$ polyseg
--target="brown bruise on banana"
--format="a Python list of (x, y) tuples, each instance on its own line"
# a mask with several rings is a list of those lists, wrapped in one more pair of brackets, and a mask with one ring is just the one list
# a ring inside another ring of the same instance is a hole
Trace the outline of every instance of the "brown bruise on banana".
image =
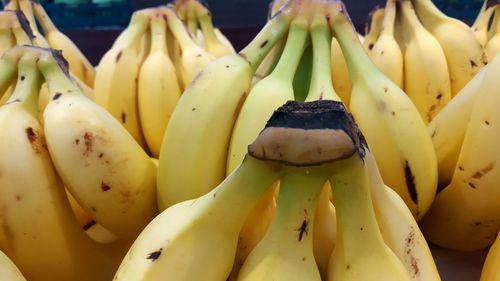
[(161, 248), (158, 250), (147, 254), (146, 258), (147, 260), (151, 260), (151, 262), (154, 262), (155, 261), (161, 256), (163, 248)]
[(300, 226), (296, 229), (294, 230), (298, 232), (298, 237), (297, 241), (300, 242), (301, 242), (303, 238), (304, 238), (308, 235), (309, 227), (309, 222), (310, 222), (307, 210), (305, 208), (304, 211), (304, 218)]
[(115, 59), (115, 63), (118, 63), (121, 58), (123, 51), (124, 50), (120, 50)]
[(56, 100), (60, 98), (62, 95), (62, 93), (58, 92), (56, 93), (55, 93), (52, 99), (52, 100)]
[(344, 131), (339, 129), (307, 129), (276, 127), (270, 127), (263, 130), (256, 140), (249, 146), (249, 154), (255, 158), (283, 163), (296, 166), (303, 166), (316, 165), (347, 158), (354, 154), (356, 149), (351, 137)]
[(45, 141), (38, 131), (35, 130), (31, 127), (27, 127), (25, 130), (26, 136), (28, 140), (36, 154), (41, 154), (48, 149), (47, 148)]
[(96, 225), (96, 221), (94, 220), (93, 220), (89, 222), (83, 226), (83, 230), (86, 231), (92, 227), (92, 226)]
[(405, 251), (404, 251), (407, 257), (408, 261), (410, 265), (410, 273), (413, 279), (420, 279), (419, 277), (420, 275), (419, 262), (418, 260), (413, 253), (413, 249), (415, 246), (416, 242), (415, 238), (416, 234), (414, 229), (412, 226), (405, 240)]
[(409, 193), (411, 199), (415, 204), (417, 208), (416, 213), (417, 217), (419, 213), (418, 206), (418, 195), (415, 182), (415, 178), (410, 166), (410, 165), (407, 159), (404, 163), (404, 172), (407, 189)]

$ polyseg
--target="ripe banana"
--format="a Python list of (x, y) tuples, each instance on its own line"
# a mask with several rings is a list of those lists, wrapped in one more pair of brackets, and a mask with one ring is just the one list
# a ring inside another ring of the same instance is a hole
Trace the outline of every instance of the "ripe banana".
[(397, 3), (400, 5), (402, 28), (402, 35), (404, 42), (404, 90), (415, 105), (425, 123), (429, 123), (450, 100), (451, 96), (450, 78), (445, 55), (439, 43), (422, 25), (415, 12), (410, 0), (402, 0)]
[(1, 251), (0, 252), (0, 280), (13, 281), (26, 281), (26, 279), (22, 274), (14, 263)]
[(147, 148), (141, 129), (137, 105), (137, 89), (139, 70), (143, 60), (139, 45), (141, 36), (148, 27), (150, 10), (140, 10), (133, 13), (128, 27), (118, 36), (111, 49), (107, 51), (100, 61), (96, 69), (94, 89), (94, 98), (95, 102), (106, 109), (115, 119), (119, 121), (143, 148)]
[[(496, 144), (500, 138), (500, 112), (496, 106), (500, 101), (500, 95), (498, 91), (498, 76), (500, 72), (500, 55), (497, 55), (489, 65), (479, 89), (479, 95), (473, 106), (454, 173), (450, 184), (438, 193), (428, 213), (421, 222), (422, 230), (429, 241), (443, 247), (460, 250), (476, 250), (484, 248), (493, 243), (500, 228), (500, 210), (498, 206), (499, 191), (498, 186), (500, 171), (497, 166), (500, 162)], [(451, 237), (448, 233), (454, 233)]]
[(500, 262), (500, 235), (497, 234), (496, 240), (492, 245), (489, 250), (481, 272), (480, 281), (496, 281), (500, 280), (500, 268), (497, 266)]
[[(238, 240), (238, 234), (247, 215), (259, 199), (270, 186), (281, 174), (280, 164), (259, 160), (249, 156), (244, 161), (234, 172), (215, 188), (203, 196), (176, 204), (168, 208), (156, 217), (141, 233), (124, 258), (113, 280), (117, 281), (148, 280), (159, 280), (167, 278), (171, 280), (197, 280), (216, 281), (225, 280), (231, 269)], [(195, 264), (197, 269), (192, 270)]]
[(384, 18), (381, 26), (380, 33), (372, 48), (368, 47), (368, 55), (377, 67), (401, 89), (403, 86), (403, 55), (394, 35), (394, 28), (396, 16), (396, 0), (387, 0), (384, 12)]
[(359, 40), (345, 9), (342, 3), (332, 3), (331, 8), (332, 17), (330, 22), (346, 58), (353, 89), (351, 95), (350, 109), (376, 158), (385, 183), (396, 191), (403, 199), (417, 219), (421, 218), (429, 208), (435, 196), (437, 181), (437, 162), (431, 139), (426, 130), (425, 125), (417, 110), (408, 97), (399, 87), (387, 77), (371, 62)]
[(182, 22), (171, 8), (161, 8), (168, 21), (168, 27), (179, 43), (182, 54), (180, 71), (179, 73), (182, 79), (183, 87), (185, 89), (207, 64), (214, 60), (213, 56), (195, 43), (184, 26)]
[(181, 95), (181, 91), (175, 68), (168, 55), (166, 34), (167, 28), (165, 20), (158, 11), (151, 20), (150, 26), (152, 42), (151, 43), (151, 50), (141, 67), (139, 72), (138, 91), (138, 103), (139, 117), (143, 133), (149, 149), (154, 157), (159, 157), (160, 149), (164, 133), (170, 117)]
[(484, 47), (488, 41), (488, 31), (491, 18), (495, 10), (491, 5), (492, 0), (485, 0), (474, 22), (471, 27), (471, 28), (480, 44)]
[(385, 8), (381, 7), (377, 7), (369, 13), (369, 17), (366, 23), (365, 28), (365, 35), (364, 39), (363, 44), (367, 52), (372, 49), (376, 41), (380, 35), (380, 33), (384, 19)]
[(287, 30), (293, 10), (287, 10), (268, 22), (254, 40), (238, 54), (222, 57), (207, 65), (181, 97), (171, 117), (163, 140), (159, 159), (158, 176), (158, 200), (160, 211), (178, 202), (197, 197), (207, 192), (216, 186), (224, 179), (226, 172), (227, 150), (235, 120), (249, 90), (252, 77), (258, 65), (273, 46), (284, 34)]
[(481, 85), (488, 66), (486, 65), (464, 87), (436, 116), (427, 127), (428, 133), (431, 137), (437, 158), (438, 166), (438, 189), (447, 186), (450, 182), (454, 172), (467, 126), (473, 106), (480, 92)]
[(41, 56), (38, 64), (48, 85), (50, 100), (43, 113), (45, 134), (49, 151), (55, 166), (64, 183), (81, 206), (101, 225), (123, 239), (135, 238), (143, 228), (157, 213), (155, 201), (156, 166), (150, 158), (119, 123), (106, 111), (83, 95), (80, 90), (68, 77), (66, 66), (59, 54)]
[(458, 93), (486, 63), (486, 58), (485, 53), (480, 43), (476, 38), (473, 31), (464, 23), (446, 15), (437, 8), (431, 0), (411, 0), (414, 6), (417, 14), (424, 26), (439, 42), (446, 56), (450, 78), (452, 96)]
[(33, 1), (32, 4), (35, 16), (43, 31), (44, 35), (48, 42), (51, 48), (62, 50), (64, 58), (69, 62), (70, 71), (86, 84), (86, 85), (93, 88), (95, 72), (94, 68), (85, 56), (73, 42), (71, 39), (57, 29), (57, 28), (51, 20), (43, 7), (40, 3)]
[(0, 141), (0, 166), (3, 172), (0, 181), (0, 248), (9, 256), (28, 280), (47, 280), (47, 274), (50, 273), (50, 280), (58, 281), (69, 280), (109, 280), (118, 264), (121, 253), (115, 253), (93, 241), (87, 236), (74, 217), (66, 196), (63, 185), (52, 163), (45, 141), (43, 128), (37, 118), (38, 108), (37, 99), (42, 78), (37, 68), (38, 51), (27, 51), (18, 64), (18, 80), (14, 93), (5, 105), (0, 108), (0, 125), (2, 137)]
[[(496, 26), (494, 27), (496, 31), (486, 44), (486, 54), (489, 62), (491, 62), (494, 58), (500, 51), (500, 20), (497, 19), (495, 23)], [(495, 17), (498, 18), (500, 17), (500, 4), (497, 4), (495, 10)]]
[(351, 92), (351, 83), (349, 79), (349, 76), (347, 64), (339, 44), (336, 38), (332, 36), (331, 43), (331, 51), (330, 55), (331, 65), (331, 78), (335, 92), (336, 92), (344, 104), (349, 107), (350, 98)]

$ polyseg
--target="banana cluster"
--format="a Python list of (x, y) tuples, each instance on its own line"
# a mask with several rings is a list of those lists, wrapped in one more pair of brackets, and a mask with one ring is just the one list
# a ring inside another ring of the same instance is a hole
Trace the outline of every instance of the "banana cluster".
[(484, 0), (483, 5), (478, 14), (472, 26), (471, 27), (478, 40), (485, 49), (488, 61), (492, 61), (497, 53), (500, 49), (500, 23), (499, 19), (500, 15), (500, 5), (498, 1), (492, 0)]
[[(96, 69), (93, 98), (100, 105), (108, 110), (132, 135), (140, 145), (154, 157), (158, 159), (165, 129), (172, 113), (181, 95), (189, 84), (206, 65), (217, 57), (236, 53), (229, 42), (213, 25), (209, 11), (197, 1), (178, 1), (170, 5), (135, 11), (129, 23), (100, 61)], [(196, 29), (188, 29), (194, 24)]]

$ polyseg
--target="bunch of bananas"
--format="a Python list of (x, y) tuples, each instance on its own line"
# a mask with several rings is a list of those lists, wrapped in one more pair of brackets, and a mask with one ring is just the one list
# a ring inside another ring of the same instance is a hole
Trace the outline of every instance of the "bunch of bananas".
[[(97, 67), (94, 88), (94, 100), (109, 111), (132, 135), (140, 145), (154, 157), (158, 159), (163, 135), (171, 114), (186, 87), (206, 65), (217, 57), (236, 53), (228, 41), (212, 24), (209, 11), (196, 0), (179, 1), (171, 5), (137, 11), (133, 14), (129, 24), (114, 42), (112, 47), (103, 57)], [(202, 29), (190, 31), (185, 25), (180, 15), (186, 16), (188, 25), (193, 22)], [(204, 40), (196, 40), (200, 36)]]
[(493, 60), (496, 54), (500, 49), (500, 23), (499, 19), (500, 15), (500, 5), (499, 1), (491, 0), (484, 0), (484, 3), (477, 16), (476, 19), (471, 27), (478, 40), (485, 49), (488, 60), (489, 61)]

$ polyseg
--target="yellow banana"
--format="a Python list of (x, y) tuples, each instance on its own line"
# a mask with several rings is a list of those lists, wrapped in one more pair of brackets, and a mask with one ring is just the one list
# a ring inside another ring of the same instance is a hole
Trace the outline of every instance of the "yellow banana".
[(496, 240), (492, 245), (489, 250), (485, 261), (481, 271), (480, 281), (496, 281), (500, 280), (500, 270), (499, 266), (500, 260), (500, 235), (497, 234)]
[(164, 133), (170, 117), (181, 94), (181, 90), (179, 85), (175, 68), (168, 55), (166, 34), (167, 30), (166, 21), (158, 11), (151, 21), (150, 26), (152, 42), (151, 43), (151, 50), (141, 67), (139, 72), (138, 91), (138, 107), (140, 120), (143, 133), (149, 149), (153, 157), (159, 157), (160, 149)]
[(384, 20), (385, 8), (381, 7), (377, 7), (369, 13), (369, 17), (367, 22), (365, 26), (365, 38), (363, 44), (367, 52), (373, 49), (374, 45), (380, 34), (382, 28), (382, 24)]
[(450, 184), (437, 194), (431, 208), (421, 222), (422, 229), (427, 239), (433, 243), (443, 247), (460, 250), (476, 250), (484, 248), (493, 243), (500, 228), (500, 210), (498, 206), (498, 200), (500, 193), (498, 186), (500, 171), (497, 167), (500, 162), (496, 144), (500, 138), (500, 129), (496, 126), (500, 125), (500, 112), (496, 106), (500, 101), (500, 95), (497, 84), (500, 71), (500, 54), (489, 64), (479, 90), (479, 95), (474, 103), (452, 179)]
[(137, 104), (137, 89), (139, 70), (143, 60), (139, 46), (141, 35), (145, 32), (148, 27), (150, 10), (140, 10), (133, 13), (128, 27), (122, 32), (113, 44), (112, 48), (102, 57), (96, 70), (94, 89), (94, 98), (95, 102), (106, 109), (115, 119), (119, 121), (143, 148), (147, 148), (141, 129)]
[(124, 127), (106, 111), (83, 95), (80, 90), (69, 78), (62, 58), (58, 56), (46, 55), (41, 57), (38, 64), (48, 85), (50, 100), (43, 113), (45, 134), (49, 151), (56, 168), (66, 186), (81, 206), (101, 225), (123, 239), (135, 238), (147, 223), (157, 214), (156, 202), (156, 166), (150, 158), (134, 140)]
[(1, 251), (0, 252), (0, 280), (17, 281), (26, 281), (25, 277), (22, 274), (14, 263)]
[(416, 13), (426, 29), (438, 40), (446, 56), (450, 78), (452, 96), (458, 93), (486, 63), (486, 58), (485, 53), (480, 43), (475, 36), (473, 31), (464, 23), (456, 19), (447, 16), (436, 7), (431, 0), (412, 0)]
[(415, 105), (425, 123), (429, 123), (450, 100), (451, 96), (450, 78), (445, 55), (439, 43), (423, 26), (415, 13), (413, 6), (409, 0), (401, 0), (398, 4), (400, 5), (402, 28), (402, 35), (404, 42), (404, 90)]
[(399, 46), (395, 38), (394, 29), (396, 17), (396, 0), (387, 0), (384, 12), (384, 18), (381, 26), (380, 33), (377, 39), (373, 44), (373, 48), (368, 47), (368, 55), (377, 67), (399, 87), (403, 88), (403, 55)]
[(349, 79), (349, 76), (347, 64), (339, 44), (336, 38), (332, 36), (331, 43), (331, 52), (330, 56), (331, 62), (331, 78), (335, 92), (337, 93), (344, 104), (348, 107), (350, 102), (351, 88), (351, 83)]
[[(490, 61), (491, 62), (494, 58), (500, 51), (500, 20), (497, 19), (495, 23), (496, 25), (494, 28), (496, 31), (493, 35), (488, 41), (485, 48), (486, 48), (486, 54), (489, 62)], [(499, 18), (500, 16), (500, 4), (497, 4), (495, 10), (495, 18)]]
[(437, 182), (437, 162), (431, 139), (427, 132), (426, 127), (416, 108), (406, 94), (393, 82), (380, 71), (370, 60), (359, 40), (342, 4), (335, 2), (332, 6), (332, 18), (330, 22), (346, 58), (353, 89), (351, 95), (350, 109), (376, 158), (385, 183), (396, 191), (404, 200), (416, 218), (420, 219), (428, 209), (435, 197)]
[(26, 18), (29, 26), (31, 29), (33, 36), (33, 45), (40, 47), (47, 48), (51, 47), (50, 46), (50, 45), (43, 35), (40, 32), (38, 28), (37, 23), (35, 19), (33, 8), (31, 0), (17, 0), (18, 2), (18, 8), (22, 11)]
[(491, 18), (495, 10), (491, 5), (492, 0), (485, 0), (474, 22), (471, 27), (471, 28), (480, 44), (484, 47), (488, 41), (488, 31)]

